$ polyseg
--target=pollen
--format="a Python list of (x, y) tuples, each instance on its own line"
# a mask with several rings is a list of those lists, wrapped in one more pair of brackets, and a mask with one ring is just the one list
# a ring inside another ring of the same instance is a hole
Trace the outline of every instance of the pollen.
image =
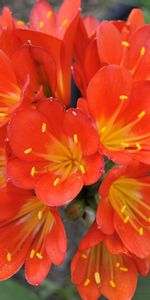
[(7, 261), (10, 262), (12, 261), (12, 254), (11, 253), (7, 253)]
[(140, 144), (141, 143), (136, 143), (136, 146), (138, 150), (141, 150), (142, 148)]
[(143, 118), (145, 116), (146, 112), (144, 111), (142, 111), (138, 116), (139, 119)]
[(144, 232), (143, 228), (142, 226), (139, 230), (139, 234), (142, 236)]
[(40, 211), (38, 213), (38, 219), (41, 220), (43, 215), (43, 213), (44, 212)]
[(22, 26), (26, 25), (25, 24), (25, 22), (21, 20), (18, 20), (17, 23), (17, 25)]
[(123, 41), (121, 42), (122, 46), (129, 47), (130, 45), (127, 41)]
[(43, 29), (44, 27), (44, 21), (40, 21), (39, 25), (40, 29)]
[(46, 123), (43, 123), (42, 126), (42, 132), (45, 133), (46, 131), (46, 126), (47, 128)]
[(68, 19), (64, 19), (62, 23), (62, 27), (65, 27), (68, 23), (69, 22)]
[(95, 272), (94, 276), (95, 280), (96, 283), (99, 284), (101, 283), (101, 280), (99, 272)]
[(116, 286), (115, 282), (112, 280), (109, 281), (109, 282), (111, 286), (111, 287), (115, 288)]
[(142, 47), (140, 51), (140, 55), (143, 56), (144, 56), (146, 50), (145, 47)]
[(101, 128), (100, 132), (103, 133), (105, 131), (107, 127), (105, 126)]
[(124, 213), (125, 209), (126, 211), (127, 205), (124, 205), (121, 209), (121, 213)]
[(85, 173), (85, 169), (83, 165), (81, 163), (80, 166), (80, 170), (84, 175)]
[(90, 283), (90, 279), (87, 278), (84, 283), (84, 286), (87, 287)]
[(34, 176), (36, 172), (36, 170), (34, 166), (33, 166), (31, 170), (31, 176)]
[(32, 152), (32, 148), (28, 148), (23, 151), (25, 152), (23, 153), (28, 154)]
[(31, 259), (35, 256), (35, 252), (36, 253), (34, 249), (32, 249), (30, 253), (30, 257)]
[(124, 101), (128, 99), (128, 96), (126, 95), (120, 95), (119, 99)]
[(46, 18), (47, 16), (47, 20), (48, 18), (49, 20), (52, 15), (53, 14), (51, 10), (50, 9), (47, 13)]
[(43, 257), (41, 253), (39, 252), (37, 252), (36, 255), (39, 259), (43, 259)]
[(128, 216), (126, 216), (123, 222), (126, 224), (129, 220), (131, 218)]
[(81, 256), (82, 258), (87, 259), (87, 255), (83, 254)]
[(79, 143), (78, 142), (78, 135), (76, 134), (74, 134), (73, 139), (75, 144)]
[(118, 261), (116, 264), (117, 269), (118, 268), (120, 267), (120, 263)]
[(59, 184), (60, 180), (60, 178), (58, 177), (54, 180), (53, 185), (56, 186)]
[(120, 270), (124, 272), (128, 272), (128, 268), (122, 267), (120, 267)]

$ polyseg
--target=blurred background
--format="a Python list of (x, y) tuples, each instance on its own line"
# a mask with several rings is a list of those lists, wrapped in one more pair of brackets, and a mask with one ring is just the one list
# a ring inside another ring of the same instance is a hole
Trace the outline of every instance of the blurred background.
[[(76, 288), (70, 283), (70, 265), (71, 259), (75, 252), (78, 244), (87, 229), (83, 220), (78, 221), (76, 222), (64, 220), (69, 242), (67, 255), (64, 264), (57, 268), (53, 267), (47, 279), (38, 287), (29, 286), (24, 279), (24, 271), (23, 269), (11, 279), (0, 283), (0, 300), (79, 300), (80, 298), (77, 293)], [(150, 23), (150, 0), (143, 0), (139, 1), (133, 0), (82, 0), (83, 14), (91, 14), (100, 19), (126, 19), (130, 11), (134, 7), (141, 7), (144, 11), (146, 23)], [(30, 10), (35, 1), (33, 0), (0, 0), (0, 11), (4, 5), (12, 9), (13, 14), (17, 19), (21, 19), (27, 21)], [(134, 300), (150, 300), (150, 280), (149, 278), (142, 280), (140, 277), (137, 291), (133, 299)], [(49, 0), (49, 1), (57, 11), (62, 1), (60, 0)], [(104, 297), (100, 297), (100, 300), (106, 299)], [(90, 211), (86, 213), (89, 215)]]

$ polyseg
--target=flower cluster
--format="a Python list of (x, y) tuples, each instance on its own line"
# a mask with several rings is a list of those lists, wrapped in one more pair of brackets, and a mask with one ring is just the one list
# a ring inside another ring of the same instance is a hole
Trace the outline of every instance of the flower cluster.
[[(28, 23), (15, 19), (8, 8), (4, 6), (0, 19), (0, 219), (0, 280), (4, 280), (12, 276), (24, 265), (26, 279), (30, 284), (37, 285), (47, 276), (52, 264), (59, 265), (64, 261), (67, 247), (67, 241), (64, 226), (58, 208), (64, 205), (67, 212), (76, 213), (80, 217), (87, 205), (95, 208), (95, 219), (79, 246), (71, 264), (72, 282), (77, 285), (80, 296), (85, 300), (97, 300), (102, 294), (110, 300), (130, 300), (135, 292), (138, 274), (145, 276), (149, 273), (150, 265), (150, 116), (150, 25), (145, 25), (143, 13), (140, 9), (133, 9), (126, 21), (106, 21), (100, 22), (92, 16), (82, 17), (80, 0), (65, 0), (57, 14), (46, 0), (38, 0), (32, 8)], [(81, 94), (74, 108), (71, 99), (71, 80), (72, 76)]]

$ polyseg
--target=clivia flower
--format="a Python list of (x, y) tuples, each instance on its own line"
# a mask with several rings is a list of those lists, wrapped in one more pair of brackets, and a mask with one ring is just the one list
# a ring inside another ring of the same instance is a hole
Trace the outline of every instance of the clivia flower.
[(131, 164), (127, 166), (116, 166), (112, 168), (106, 176), (99, 189), (100, 201), (97, 213), (97, 222), (103, 232), (107, 234), (112, 234), (116, 231), (122, 241), (128, 250), (137, 256), (141, 258), (148, 257), (150, 254), (150, 202), (149, 193), (150, 195), (150, 178), (148, 172), (150, 168), (146, 165), (136, 163)]
[(80, 191), (84, 185), (89, 185), (94, 183), (100, 178), (103, 173), (103, 160), (101, 156), (98, 152), (98, 136), (97, 131), (94, 127), (91, 119), (76, 109), (70, 109), (66, 111), (62, 103), (56, 100), (51, 99), (41, 102), (37, 110), (22, 110), (16, 114), (10, 123), (8, 130), (8, 139), (13, 152), (16, 157), (8, 162), (7, 172), (13, 183), (22, 188), (34, 188), (37, 195), (40, 199), (49, 205), (54, 206), (61, 205), (72, 200)]
[(1, 189), (0, 216), (0, 281), (12, 277), (25, 263), (25, 277), (30, 284), (37, 285), (43, 281), (49, 272), (52, 263), (58, 265), (62, 263), (65, 257), (66, 249), (66, 237), (64, 227), (59, 214), (56, 208), (50, 208), (44, 205), (32, 192), (17, 188), (10, 183), (6, 187)]
[[(79, 294), (83, 300), (97, 300), (102, 293), (108, 300), (114, 300), (119, 299), (124, 300), (131, 299), (135, 291), (137, 283), (137, 272), (139, 271), (146, 275), (149, 270), (149, 265), (148, 261), (144, 260), (137, 259), (137, 257), (135, 262), (125, 248), (116, 234), (112, 235), (108, 235), (103, 234), (101, 230), (97, 228), (96, 223), (94, 223), (86, 235), (80, 243), (78, 250), (73, 259), (71, 266), (72, 282), (77, 285)], [(142, 266), (140, 271), (139, 267)]]
[(142, 81), (134, 82), (130, 73), (125, 69), (118, 66), (110, 65), (100, 69), (91, 80), (88, 86), (87, 93), (87, 101), (80, 99), (79, 103), (79, 107), (92, 116), (96, 123), (98, 129), (100, 146), (102, 153), (115, 162), (120, 163), (126, 163), (134, 159), (138, 160), (145, 163), (150, 163), (150, 158), (149, 154), (150, 146), (150, 81)]

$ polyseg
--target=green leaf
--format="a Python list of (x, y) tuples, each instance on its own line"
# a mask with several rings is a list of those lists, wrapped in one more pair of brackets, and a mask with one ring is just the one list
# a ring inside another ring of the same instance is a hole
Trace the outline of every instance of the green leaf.
[(13, 279), (9, 279), (9, 280), (2, 282), (0, 282), (0, 299), (5, 300), (15, 299), (16, 300), (40, 300), (39, 296), (34, 292), (33, 287), (29, 288), (22, 285), (22, 283), (18, 283), (17, 281)]
[(133, 300), (149, 300), (150, 298), (150, 288), (149, 290), (150, 284), (150, 277), (145, 278), (141, 277), (139, 277), (139, 280), (137, 289), (135, 294), (133, 298)]

